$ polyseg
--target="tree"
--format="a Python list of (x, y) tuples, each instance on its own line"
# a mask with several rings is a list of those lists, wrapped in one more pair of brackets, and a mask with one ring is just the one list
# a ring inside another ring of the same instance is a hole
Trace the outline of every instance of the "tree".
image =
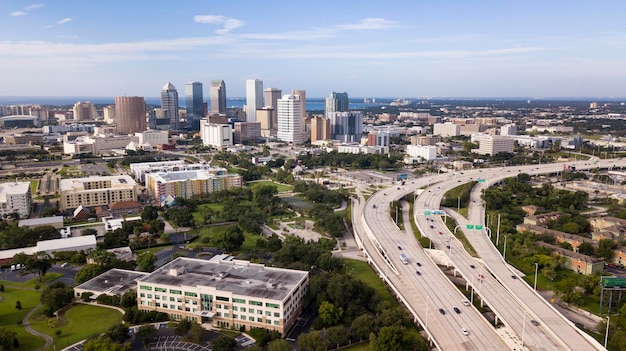
[(58, 310), (67, 304), (72, 301), (74, 293), (73, 292), (73, 288), (67, 286), (61, 282), (55, 282), (41, 293), (40, 299), (41, 303), (45, 304), (54, 311)]
[(601, 239), (598, 244), (597, 255), (602, 258), (603, 258), (607, 261), (611, 261), (613, 259), (615, 243), (610, 239)]
[(349, 340), (349, 335), (347, 330), (344, 326), (340, 325), (339, 326), (331, 327), (326, 330), (326, 336), (329, 342), (334, 343), (338, 349), (342, 345), (347, 344)]
[(19, 310), (23, 309), (22, 308), (21, 301), (17, 300), (19, 301), (16, 301), (16, 303), (15, 308)]
[(588, 242), (584, 242), (582, 243), (581, 243), (578, 249), (578, 252), (585, 255), (589, 256), (593, 256), (595, 254), (595, 250), (592, 244)]
[(158, 331), (157, 330), (154, 326), (150, 324), (145, 324), (147, 325), (143, 325), (137, 330), (136, 337), (137, 339), (143, 340), (143, 342), (145, 349), (148, 349), (149, 344), (151, 339), (156, 335)]
[(377, 328), (377, 321), (375, 317), (369, 314), (363, 314), (363, 315), (356, 317), (352, 323), (351, 327), (351, 331), (355, 337), (361, 340), (368, 338), (370, 333), (376, 332)]
[(181, 336), (186, 336), (187, 334), (191, 329), (193, 322), (187, 319), (182, 319), (175, 328), (175, 334)]
[(191, 327), (187, 335), (184, 339), (185, 340), (193, 343), (200, 344), (202, 343), (202, 335), (204, 330), (200, 324), (193, 322), (195, 323), (192, 323)]
[(113, 326), (108, 329), (105, 335), (113, 341), (113, 342), (121, 344), (127, 340), (129, 336), (129, 327), (124, 324), (118, 324)]
[(329, 326), (336, 325), (341, 319), (343, 315), (343, 308), (339, 307), (338, 309), (336, 306), (331, 303), (327, 301), (323, 301), (320, 305), (319, 310), (318, 308), (319, 317), (325, 326)]
[(393, 351), (416, 350), (426, 350), (428, 349), (422, 341), (416, 337), (406, 332), (405, 328), (398, 326), (388, 326), (381, 328), (381, 329), (374, 343), (374, 349), (377, 351)]
[(320, 331), (312, 331), (307, 334), (302, 334), (298, 337), (297, 341), (303, 351), (325, 351), (327, 348), (327, 343), (322, 337)]
[(110, 338), (101, 335), (95, 339), (92, 339), (86, 342), (84, 346), (84, 351), (130, 351), (131, 347), (129, 343), (122, 344), (114, 343)]
[(274, 340), (268, 344), (268, 351), (292, 351), (293, 347), (286, 340), (282, 339), (278, 339)]
[(145, 252), (141, 254), (140, 254), (138, 258), (137, 259), (138, 270), (142, 272), (151, 272), (154, 270), (156, 261), (157, 261), (157, 258), (155, 254), (151, 252)]
[(224, 335), (221, 335), (211, 341), (212, 350), (215, 351), (234, 351), (237, 346), (237, 345), (236, 341), (232, 338), (228, 336)]
[(8, 329), (5, 327), (0, 327), (0, 348), (3, 350), (10, 350), (12, 345), (13, 345), (13, 340), (17, 335), (17, 333)]
[(158, 214), (157, 207), (153, 206), (145, 206), (141, 214), (141, 217), (143, 221), (149, 221), (154, 220), (158, 218)]
[(232, 251), (239, 248), (244, 242), (245, 238), (241, 229), (236, 225), (231, 225), (224, 228), (214, 236), (211, 240), (211, 244), (217, 247), (223, 248), (228, 251)]

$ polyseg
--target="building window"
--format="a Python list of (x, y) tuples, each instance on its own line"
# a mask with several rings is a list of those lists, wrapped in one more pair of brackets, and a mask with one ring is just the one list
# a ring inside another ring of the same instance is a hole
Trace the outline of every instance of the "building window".
[(229, 313), (224, 313), (224, 318), (229, 318)]
[(278, 304), (270, 303), (266, 303), (265, 306), (267, 307), (276, 308), (280, 308), (280, 305)]
[(172, 302), (176, 300), (175, 299), (174, 297), (170, 297), (169, 300), (170, 301)]
[(249, 301), (249, 305), (251, 305), (262, 306), (263, 304), (264, 303), (256, 301), (250, 300)]
[(256, 319), (254, 317), (250, 316), (249, 319), (249, 321), (253, 321)]
[(260, 315), (264, 314), (263, 313), (263, 311), (261, 310), (257, 310), (257, 314)]
[(241, 312), (246, 312), (246, 308), (245, 307), (241, 307)]
[(266, 311), (265, 314), (266, 316), (270, 316), (273, 314), (269, 311)]
[(219, 309), (223, 308), (222, 307), (222, 305), (220, 304), (216, 304), (216, 308)]
[(152, 298), (152, 294), (147, 294), (147, 298)]
[(233, 306), (233, 311), (238, 311), (238, 307), (237, 306)]
[(145, 293), (140, 293), (140, 297), (143, 297), (141, 298), (145, 297)]
[(148, 286), (140, 285), (140, 290), (147, 290), (152, 291), (152, 287), (150, 286)]
[(246, 300), (244, 299), (234, 298), (232, 299), (234, 303), (236, 303), (245, 304), (246, 302)]
[(172, 294), (180, 295), (183, 293), (179, 290), (170, 289), (169, 291), (171, 295)]
[(155, 286), (154, 291), (159, 292), (167, 292), (167, 289), (163, 288), (156, 287)]
[(228, 302), (231, 300), (227, 297), (217, 296), (214, 298), (219, 301), (223, 301)]
[(247, 311), (252, 314), (253, 312), (254, 314), (254, 309), (251, 308)]
[(271, 324), (271, 320), (266, 320), (266, 324)]
[(260, 322), (258, 323), (262, 322), (262, 318), (257, 318), (257, 322)]
[(280, 321), (276, 321), (278, 320), (274, 321), (274, 325), (278, 326), (280, 323)]
[(184, 295), (187, 296), (193, 297), (197, 297), (197, 293), (191, 292), (185, 292)]
[(274, 317), (280, 317), (280, 313), (276, 312), (274, 312)]

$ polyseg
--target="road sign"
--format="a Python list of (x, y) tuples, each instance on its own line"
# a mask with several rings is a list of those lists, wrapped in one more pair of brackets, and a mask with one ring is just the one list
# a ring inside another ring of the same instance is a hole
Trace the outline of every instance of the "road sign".
[(622, 288), (626, 288), (626, 278), (610, 277), (602, 277), (601, 282), (603, 286), (603, 287), (608, 288), (606, 287), (613, 288), (617, 287)]
[(478, 178), (477, 181), (479, 183), (484, 183), (485, 181), (486, 180), (482, 178)]
[(483, 226), (481, 225), (476, 225), (475, 228), (477, 230), (482, 230), (483, 228)]
[(431, 215), (431, 211), (427, 211), (429, 210), (425, 211), (424, 212), (425, 217), (426, 216), (430, 216)]
[(432, 210), (432, 214), (440, 215), (443, 214), (443, 211), (438, 210), (434, 210), (433, 212)]
[(472, 224), (466, 224), (466, 229), (474, 229), (474, 225)]

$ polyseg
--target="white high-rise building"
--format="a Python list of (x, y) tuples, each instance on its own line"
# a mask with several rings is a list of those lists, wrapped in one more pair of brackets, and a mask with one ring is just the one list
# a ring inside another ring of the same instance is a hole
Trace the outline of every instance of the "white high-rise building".
[(262, 80), (256, 79), (250, 79), (246, 81), (246, 122), (256, 122), (256, 110), (263, 108), (263, 84)]
[(278, 107), (278, 127), (277, 138), (282, 141), (289, 142), (296, 144), (301, 144), (305, 141), (302, 131), (301, 100), (296, 96), (287, 94), (277, 101)]
[(179, 108), (178, 93), (175, 87), (169, 82), (163, 86), (161, 93), (161, 108), (165, 110), (170, 122), (170, 129), (175, 130), (180, 130)]
[(500, 131), (500, 135), (507, 136), (512, 136), (517, 134), (517, 130), (516, 125), (512, 124), (509, 124), (502, 126)]
[(479, 143), (479, 148), (478, 153), (482, 155), (489, 155), (493, 156), (499, 153), (514, 153), (515, 140), (506, 136), (493, 135), (482, 139)]
[(4, 216), (13, 213), (18, 213), (20, 218), (29, 218), (32, 200), (32, 195), (30, 189), (30, 182), (12, 182), (10, 183), (4, 183), (0, 184), (0, 215)]
[(232, 126), (226, 122), (225, 124), (219, 123), (210, 123), (208, 118), (200, 120), (200, 133), (203, 144), (209, 146), (219, 148), (227, 147), (233, 145), (233, 135)]
[(75, 121), (92, 120), (96, 120), (96, 111), (95, 106), (90, 101), (82, 102), (80, 101), (73, 105), (73, 118)]

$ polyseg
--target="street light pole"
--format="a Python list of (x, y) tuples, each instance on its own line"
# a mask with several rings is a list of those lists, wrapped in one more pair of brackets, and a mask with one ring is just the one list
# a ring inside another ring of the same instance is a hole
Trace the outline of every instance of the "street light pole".
[(499, 243), (500, 227), (500, 213), (498, 213), (498, 217), (497, 232), (496, 243), (496, 247)]
[(460, 194), (457, 198), (457, 212), (460, 212)]
[(610, 316), (607, 315), (607, 320), (605, 336), (604, 346), (605, 350), (607, 348), (607, 344), (608, 340), (609, 330)]
[(505, 261), (506, 259), (506, 249), (507, 237), (505, 234), (504, 239), (504, 244), (503, 257)]
[(534, 289), (536, 292), (537, 288), (537, 278), (538, 268), (538, 264), (539, 263), (535, 262), (535, 270), (534, 285)]

